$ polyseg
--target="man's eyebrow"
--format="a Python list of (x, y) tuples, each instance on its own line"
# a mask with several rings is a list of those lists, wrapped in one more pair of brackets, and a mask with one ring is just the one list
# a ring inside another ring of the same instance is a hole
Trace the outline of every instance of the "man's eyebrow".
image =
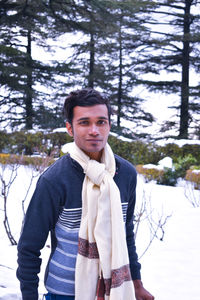
[(101, 116), (101, 117), (98, 118), (100, 119), (108, 120), (108, 117)]
[[(77, 121), (87, 120), (91, 119), (88, 117), (81, 117), (83, 118), (79, 118)], [(103, 116), (99, 116), (101, 117), (98, 117), (98, 119), (108, 120), (108, 118)]]

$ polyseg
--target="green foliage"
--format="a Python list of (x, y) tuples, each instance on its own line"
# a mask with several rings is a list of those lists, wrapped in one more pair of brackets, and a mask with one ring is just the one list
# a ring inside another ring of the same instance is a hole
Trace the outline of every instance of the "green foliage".
[(0, 151), (1, 153), (3, 149), (6, 148), (7, 140), (7, 135), (4, 131), (0, 131)]
[[(180, 170), (181, 168), (180, 164), (183, 164), (182, 169), (185, 168), (185, 165), (194, 164), (200, 164), (200, 145), (196, 144), (197, 145), (189, 145), (187, 144), (180, 148), (178, 145), (171, 143), (161, 147), (153, 143), (147, 143), (140, 141), (135, 141), (129, 142), (123, 141), (113, 136), (110, 136), (108, 141), (115, 153), (123, 157), (128, 160), (135, 165), (142, 164), (147, 164), (149, 163), (156, 164), (162, 159), (167, 156), (171, 157), (174, 163), (177, 164), (177, 169)], [(181, 161), (183, 158), (183, 162)]]
[(39, 153), (43, 153), (49, 155), (53, 152), (55, 153), (55, 156), (59, 156), (60, 152), (61, 146), (68, 142), (72, 141), (72, 138), (65, 133), (46, 133), (39, 131), (35, 133), (24, 131), (19, 131), (12, 133), (4, 133), (0, 132), (0, 136), (2, 136), (0, 147), (0, 152), (10, 153), (15, 154), (22, 154), (31, 155), (36, 152)]
[(164, 185), (175, 186), (177, 182), (176, 172), (173, 170), (169, 168), (164, 168), (164, 170), (160, 170), (152, 167), (153, 168), (146, 168), (142, 165), (138, 165), (137, 164), (136, 169), (138, 173), (143, 175), (147, 183), (148, 182), (152, 180), (155, 180), (157, 183), (158, 184)]
[(158, 178), (157, 183), (163, 185), (175, 186), (177, 182), (178, 176), (177, 178), (177, 174), (175, 170), (170, 168), (164, 168), (163, 174), (162, 177)]
[(159, 146), (157, 147), (157, 151), (161, 154), (162, 158), (166, 157), (167, 156), (171, 157), (174, 162), (176, 162), (176, 161), (178, 157), (182, 157), (183, 153), (183, 152), (182, 148), (177, 145), (173, 143), (170, 143), (164, 146)]
[[(1, 1), (0, 62), (0, 77), (2, 92), (0, 98), (1, 111), (0, 121), (5, 122), (14, 128), (21, 124), (30, 129), (35, 124), (41, 128), (53, 127), (59, 120), (59, 113), (56, 109), (71, 88), (85, 86), (94, 87), (107, 92), (114, 108), (117, 113), (117, 129), (122, 130), (121, 120), (125, 118), (136, 124), (137, 128), (143, 125), (147, 126), (153, 121), (153, 117), (140, 105), (145, 99), (144, 93), (138, 93), (137, 86), (156, 92), (181, 95), (181, 105), (176, 104), (176, 108), (180, 110), (181, 124), (189, 126), (190, 114), (194, 112), (190, 126), (193, 127), (199, 111), (199, 84), (194, 84), (189, 87), (186, 79), (189, 71), (189, 61), (193, 62), (190, 66), (194, 71), (199, 72), (199, 26), (198, 1), (141, 1), (137, 0), (127, 1), (108, 1), (104, 0), (98, 1), (93, 0), (87, 1), (80, 0), (68, 1)], [(48, 57), (40, 56), (38, 61), (31, 55), (33, 46), (37, 45), (41, 51), (53, 54), (59, 48), (65, 51), (66, 57), (48, 61)], [(69, 35), (61, 44), (57, 43), (55, 49), (49, 39), (58, 40), (66, 33), (75, 34), (80, 33), (82, 38), (74, 43)], [(179, 81), (175, 81), (173, 76), (161, 81), (159, 77), (161, 69), (170, 74), (178, 73), (183, 75)], [(187, 128), (179, 136), (187, 136)], [(160, 19), (161, 13), (165, 19), (165, 24)], [(170, 29), (170, 36), (166, 31), (165, 25)], [(170, 126), (174, 128), (174, 123), (170, 122)], [(182, 107), (185, 112), (185, 117), (182, 112)], [(184, 90), (186, 95), (181, 94)], [(190, 96), (190, 101), (186, 100)]]
[(183, 157), (178, 156), (175, 164), (174, 162), (174, 168), (164, 168), (164, 172), (162, 177), (157, 180), (157, 183), (160, 184), (172, 186), (175, 186), (177, 183), (177, 179), (180, 178), (185, 178), (187, 170), (190, 169), (191, 166), (197, 162), (197, 159), (190, 154), (187, 155)]
[(184, 178), (186, 174), (186, 171), (193, 165), (197, 163), (197, 159), (196, 158), (191, 155), (193, 154), (189, 154), (186, 156), (182, 157), (178, 157), (177, 161), (178, 162), (174, 164), (175, 168), (176, 176), (177, 178), (180, 177)]
[[(195, 184), (195, 188), (200, 189), (200, 173), (192, 171), (200, 169), (200, 145), (187, 145), (180, 147), (174, 144), (169, 144), (165, 146), (161, 147), (151, 143), (145, 143), (141, 141), (134, 141), (130, 142), (121, 140), (113, 136), (109, 136), (109, 143), (115, 153), (131, 162), (131, 163), (135, 165), (138, 173), (144, 175), (146, 181), (155, 180), (159, 184), (175, 186), (179, 177), (181, 177)], [(53, 158), (62, 155), (61, 150), (62, 145), (72, 141), (72, 139), (67, 133), (57, 132), (56, 133), (39, 131), (35, 133), (32, 133), (28, 131), (21, 131), (10, 133), (2, 132), (0, 130), (0, 153), (0, 163), (5, 164), (11, 164), (15, 163), (20, 164), (27, 165), (31, 164), (37, 168), (48, 160), (48, 164), (51, 164), (54, 160)], [(155, 168), (144, 168), (143, 165), (148, 163), (157, 164), (159, 160), (167, 156), (172, 157), (174, 164), (174, 169), (164, 168), (164, 170), (159, 170)], [(29, 157), (35, 153), (44, 155), (42, 157)]]
[(180, 160), (181, 158), (186, 157), (188, 158), (185, 160), (190, 160), (190, 155), (191, 155), (197, 160), (197, 164), (200, 164), (200, 145), (196, 144), (190, 145), (191, 144), (186, 144), (181, 147), (173, 143), (171, 143), (164, 146), (157, 146), (156, 149), (160, 154), (161, 158), (163, 158), (167, 156), (170, 156), (172, 159), (174, 163), (181, 163)]
[(183, 157), (186, 156), (192, 155), (197, 161), (198, 162), (196, 163), (200, 165), (200, 145), (196, 144), (192, 145), (188, 144), (184, 144), (186, 145), (183, 145), (182, 150), (183, 154), (182, 155)]
[(65, 126), (65, 123), (63, 119), (62, 112), (62, 107), (60, 106), (56, 106), (58, 107), (51, 109), (53, 108), (46, 107), (43, 105), (39, 105), (39, 106), (36, 110), (35, 108), (34, 119), (34, 124), (40, 128), (43, 129), (47, 129), (63, 127)]
[[(31, 129), (33, 125), (39, 123), (40, 119), (40, 114), (38, 114), (38, 105), (42, 103), (46, 107), (44, 120), (52, 118), (50, 108), (55, 112), (58, 103), (55, 103), (55, 98), (51, 89), (55, 87), (55, 67), (47, 62), (46, 58), (41, 60), (36, 60), (32, 55), (32, 47), (38, 46), (44, 50), (49, 50), (47, 39), (52, 31), (50, 23), (50, 14), (48, 6), (42, 1), (33, 0), (31, 1), (0, 1), (6, 3), (3, 10), (1, 6), (0, 39), (0, 83), (2, 91), (0, 98), (0, 108), (1, 106), (0, 122), (4, 122), (4, 126), (6, 125), (12, 128), (22, 125), (27, 129)], [(47, 31), (50, 25), (50, 32)]]
[[(194, 181), (194, 182), (198, 183), (197, 175), (192, 174), (192, 175), (188, 173), (189, 168), (190, 169), (194, 167), (191, 166), (196, 163), (197, 159), (190, 154), (188, 155), (183, 157), (179, 157), (177, 158), (177, 162), (175, 163), (173, 168), (164, 168), (164, 170), (159, 170), (155, 168), (146, 168), (142, 166), (144, 165), (138, 165), (136, 168), (138, 172), (138, 173), (143, 174), (146, 180), (148, 181), (152, 180), (156, 180), (158, 184), (164, 185), (175, 186), (177, 183), (177, 179), (181, 177), (182, 178), (186, 178), (186, 180)], [(189, 178), (190, 176), (191, 180)]]
[[(109, 136), (108, 142), (115, 153), (131, 162), (134, 166), (148, 164), (148, 163), (157, 164), (163, 157), (169, 156), (173, 159), (174, 165), (174, 170), (165, 169), (163, 174), (157, 174), (156, 171), (146, 171), (148, 179), (152, 178), (161, 184), (175, 185), (178, 177), (184, 177), (187, 170), (193, 165), (200, 165), (200, 145), (186, 145), (181, 148), (174, 144), (169, 144), (165, 146), (161, 147), (151, 143), (147, 143), (140, 141), (134, 141), (130, 142), (121, 140), (118, 138), (113, 136)], [(35, 133), (28, 131), (17, 131), (12, 133), (0, 132), (0, 152), (20, 155), (22, 154), (27, 155), (31, 155), (35, 153), (57, 157), (61, 155), (61, 146), (73, 140), (67, 133), (59, 132), (47, 132), (39, 131)], [(151, 174), (147, 174), (149, 172), (154, 172)]]
[(152, 163), (157, 163), (161, 158), (161, 157), (160, 153), (156, 151), (156, 146), (150, 143), (145, 143), (141, 141), (137, 141), (129, 142), (123, 141), (113, 136), (110, 136), (108, 140), (109, 143), (114, 152), (119, 155), (131, 162), (133, 165)]

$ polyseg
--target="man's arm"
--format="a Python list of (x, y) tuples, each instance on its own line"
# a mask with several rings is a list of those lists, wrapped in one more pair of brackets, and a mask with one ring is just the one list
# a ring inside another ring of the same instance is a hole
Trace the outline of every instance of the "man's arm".
[(127, 243), (130, 262), (130, 266), (135, 292), (136, 300), (154, 300), (154, 297), (144, 288), (141, 280), (141, 276), (140, 272), (141, 266), (138, 261), (138, 258), (135, 245), (134, 230), (134, 226), (133, 222), (135, 205), (136, 201), (136, 191), (137, 177), (136, 172), (132, 180), (132, 186), (131, 184), (129, 203), (127, 213), (126, 227)]
[(131, 184), (129, 188), (129, 195), (127, 212), (126, 217), (126, 236), (128, 252), (129, 256), (130, 266), (131, 275), (133, 280), (137, 280), (141, 279), (141, 273), (140, 275), (141, 266), (139, 262), (138, 261), (138, 256), (136, 250), (134, 234), (134, 213), (136, 198), (136, 191), (137, 175), (135, 170), (133, 168)]
[(17, 277), (20, 282), (20, 286), (23, 300), (38, 300), (38, 282), (39, 284), (38, 274), (40, 271), (41, 260), (40, 257), (40, 251), (44, 246), (48, 236), (50, 230), (53, 228), (58, 216), (59, 212), (59, 195), (57, 191), (44, 178), (40, 178), (37, 184), (37, 186), (29, 205), (26, 215), (24, 224), (21, 236), (18, 245), (18, 262)]

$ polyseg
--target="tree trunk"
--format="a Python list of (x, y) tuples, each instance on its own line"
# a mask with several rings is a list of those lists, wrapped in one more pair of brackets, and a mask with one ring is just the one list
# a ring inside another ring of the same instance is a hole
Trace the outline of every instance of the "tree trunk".
[(90, 58), (89, 71), (88, 86), (92, 88), (94, 87), (94, 71), (95, 55), (95, 48), (94, 35), (92, 31), (90, 34)]
[(183, 41), (182, 62), (182, 75), (181, 94), (181, 98), (180, 117), (180, 121), (179, 138), (183, 138), (186, 139), (188, 138), (189, 118), (189, 78), (190, 48), (189, 36), (190, 32), (190, 16), (191, 0), (186, 0), (185, 2), (184, 15), (184, 32)]
[(32, 65), (31, 46), (31, 32), (32, 31), (28, 30), (27, 37), (27, 49), (26, 58), (27, 76), (27, 86), (25, 92), (25, 123), (26, 129), (32, 129), (33, 125), (33, 113), (32, 94), (32, 83), (33, 85), (32, 78)]
[(122, 67), (123, 69), (122, 62), (122, 42), (121, 29), (121, 25), (120, 23), (119, 40), (119, 74), (118, 91), (118, 99), (117, 104), (118, 108), (117, 121), (117, 128), (120, 129), (121, 117), (122, 98)]

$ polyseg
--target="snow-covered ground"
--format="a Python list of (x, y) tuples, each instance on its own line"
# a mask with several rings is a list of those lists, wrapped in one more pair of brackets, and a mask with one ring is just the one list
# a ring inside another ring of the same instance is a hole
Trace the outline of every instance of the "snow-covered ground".
[[(149, 225), (152, 225), (151, 229), (156, 229), (159, 222), (162, 224), (166, 222), (163, 226), (164, 235), (163, 241), (154, 238), (150, 247), (140, 260), (142, 264), (142, 279), (145, 287), (154, 295), (156, 300), (200, 300), (200, 294), (200, 211), (200, 207), (194, 208), (191, 203), (185, 195), (185, 188), (184, 184), (177, 187), (171, 187), (158, 185), (154, 182), (144, 183), (143, 178), (138, 175), (137, 199), (136, 216), (142, 211), (142, 221), (139, 226), (136, 238), (136, 242), (139, 256), (144, 252), (152, 236)], [(4, 300), (17, 299), (21, 299), (19, 285), (15, 275), (17, 264), (17, 255), (16, 246), (11, 246), (4, 229), (3, 224), (3, 199), (0, 200), (0, 238), (1, 242), (0, 253), (0, 299)], [(8, 200), (8, 215), (12, 232), (17, 241), (19, 237), (23, 213), (22, 212), (21, 203), (25, 196), (27, 188), (33, 173), (31, 169), (27, 167), (20, 167), (16, 178), (11, 187)], [(44, 261), (40, 277), (41, 281), (39, 292), (42, 300), (42, 295), (45, 291), (43, 284), (43, 275), (49, 252), (48, 242), (42, 252), (42, 256)], [(35, 175), (31, 189), (25, 204), (26, 207), (34, 188), (38, 175), (35, 170), (34, 175)], [(196, 199), (200, 201), (200, 192), (196, 190), (195, 195)], [(157, 231), (158, 239), (163, 236), (161, 228)], [(4, 172), (4, 177), (9, 178), (9, 173), (7, 168)], [(145, 211), (140, 208), (144, 206), (146, 207)]]

